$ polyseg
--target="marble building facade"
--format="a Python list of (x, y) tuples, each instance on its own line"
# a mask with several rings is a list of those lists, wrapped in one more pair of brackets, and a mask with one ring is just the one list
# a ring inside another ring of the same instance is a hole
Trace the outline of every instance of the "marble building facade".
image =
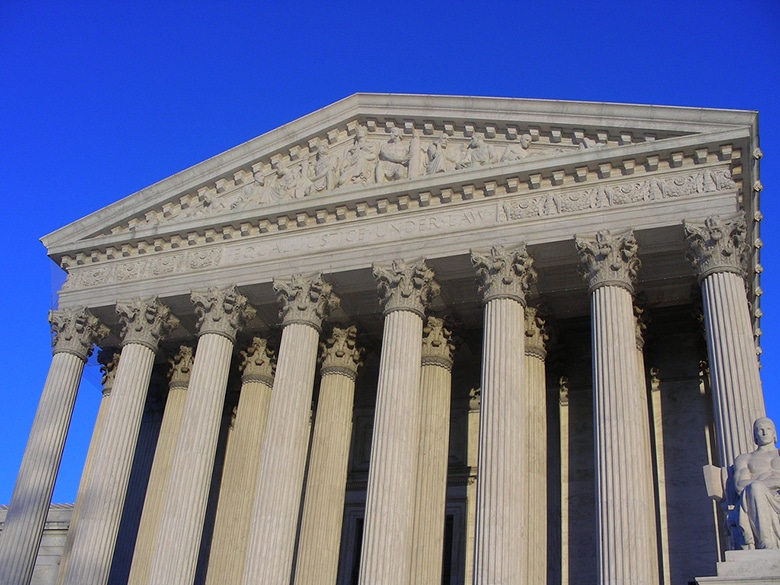
[(68, 273), (52, 314), (53, 358), (0, 539), (0, 584), (27, 584), (31, 581), (75, 394), (84, 363), (96, 345), (104, 372), (104, 392), (59, 564), (47, 584), (209, 585), (395, 585), (682, 584), (712, 574), (730, 544), (721, 506), (706, 497), (702, 467), (726, 467), (753, 446), (752, 423), (765, 412), (758, 370), (760, 323), (760, 193), (758, 129), (756, 112), (493, 98), (357, 94), (211, 158), (42, 238), (50, 257)]

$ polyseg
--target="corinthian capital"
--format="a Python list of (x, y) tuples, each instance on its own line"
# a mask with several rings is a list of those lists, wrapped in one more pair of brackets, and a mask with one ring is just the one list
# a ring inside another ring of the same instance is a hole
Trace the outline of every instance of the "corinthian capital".
[(396, 260), (388, 264), (373, 264), (373, 274), (377, 282), (380, 301), (384, 306), (384, 314), (397, 310), (404, 310), (417, 313), (420, 317), (424, 317), (424, 312), (434, 297), (439, 294), (440, 287), (434, 279), (434, 272), (425, 263), (423, 258), (413, 261)]
[(575, 236), (575, 243), (580, 257), (586, 268), (585, 277), (589, 284), (590, 292), (601, 286), (618, 286), (624, 288), (633, 294), (633, 286), (641, 263), (637, 255), (637, 245), (632, 229), (614, 235), (608, 230), (599, 231), (593, 236)]
[(445, 319), (429, 316), (423, 328), (422, 345), (422, 365), (437, 365), (446, 368), (448, 371), (452, 369), (453, 361), (452, 357), (456, 347), (453, 341), (452, 329), (446, 325)]
[(526, 355), (537, 357), (542, 360), (546, 359), (546, 345), (549, 339), (549, 335), (546, 324), (546, 320), (540, 315), (538, 308), (532, 307), (525, 307), (525, 351)]
[(245, 296), (238, 292), (234, 285), (223, 289), (213, 287), (203, 291), (192, 291), (191, 298), (195, 312), (198, 316), (199, 335), (210, 334), (221, 335), (230, 339), (234, 344), (237, 332), (249, 321), (255, 316), (255, 309), (250, 306)]
[(748, 251), (748, 246), (746, 242), (746, 225), (744, 212), (740, 212), (726, 217), (716, 216), (708, 217), (703, 223), (684, 221), (685, 236), (689, 244), (691, 252), (691, 259), (698, 272), (698, 278), (700, 282), (712, 273), (719, 272), (732, 272), (744, 277)]
[(312, 326), (319, 331), (323, 321), (334, 310), (339, 306), (339, 298), (333, 293), (331, 285), (323, 280), (321, 274), (311, 276), (295, 275), (285, 279), (274, 279), (273, 286), (281, 306), (280, 315), (285, 326), (291, 323), (300, 323)]
[(143, 345), (156, 352), (162, 338), (175, 329), (180, 321), (173, 315), (168, 307), (160, 302), (159, 298), (155, 297), (147, 300), (137, 298), (127, 303), (117, 303), (116, 310), (122, 325), (122, 331), (123, 345), (134, 343)]
[(67, 309), (55, 311), (49, 311), (48, 320), (51, 328), (53, 353), (70, 353), (86, 361), (91, 354), (93, 344), (98, 342), (109, 334), (109, 329), (103, 324), (85, 308)]
[(240, 368), (242, 372), (242, 382), (260, 382), (272, 387), (275, 373), (275, 353), (268, 343), (266, 339), (258, 337), (254, 337), (247, 349), (240, 352), (241, 361)]
[(186, 345), (181, 345), (178, 352), (171, 358), (167, 361), (170, 367), (168, 373), (169, 389), (180, 388), (187, 389), (193, 365), (193, 351), (191, 347)]
[(524, 305), (526, 294), (536, 279), (536, 273), (533, 267), (533, 259), (527, 254), (525, 242), (509, 248), (498, 245), (484, 251), (476, 250), (471, 250), (471, 260), (477, 274), (478, 283), (484, 304), (491, 300), (501, 298), (509, 298), (515, 300)]
[(106, 396), (110, 395), (113, 385), (117, 367), (119, 362), (120, 352), (114, 349), (102, 349), (98, 351), (97, 360), (100, 365), (101, 377), (102, 394)]
[(356, 342), (357, 330), (353, 325), (345, 329), (334, 327), (330, 335), (320, 346), (322, 360), (321, 375), (336, 374), (344, 375), (354, 380), (363, 361), (363, 348), (358, 347)]

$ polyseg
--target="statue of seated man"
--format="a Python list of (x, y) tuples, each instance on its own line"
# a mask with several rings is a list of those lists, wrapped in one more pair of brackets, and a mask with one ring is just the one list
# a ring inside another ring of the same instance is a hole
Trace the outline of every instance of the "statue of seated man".
[(756, 450), (738, 456), (734, 462), (733, 485), (738, 498), (734, 511), (737, 515), (736, 522), (741, 532), (743, 542), (739, 543), (743, 549), (780, 549), (780, 454), (775, 446), (777, 435), (774, 423), (769, 418), (758, 418), (753, 425), (754, 442), (757, 446)]

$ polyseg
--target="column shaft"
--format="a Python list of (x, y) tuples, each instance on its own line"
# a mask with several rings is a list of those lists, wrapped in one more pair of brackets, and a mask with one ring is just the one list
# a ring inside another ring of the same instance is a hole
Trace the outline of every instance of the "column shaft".
[(294, 322), (286, 325), (283, 330), (273, 389), (269, 407), (257, 481), (243, 577), (243, 584), (288, 585), (290, 580), (309, 435), (309, 423), (319, 334), (316, 328), (308, 324)]
[(165, 404), (165, 408), (146, 492), (128, 583), (130, 585), (145, 585), (149, 576), (152, 555), (159, 526), (165, 491), (168, 481), (177, 436), (180, 429), (186, 396), (186, 386), (174, 386), (169, 391)]
[(336, 585), (349, 451), (352, 426), (352, 412), (355, 384), (354, 379), (344, 374), (332, 373), (322, 376), (313, 433), (296, 566), (295, 585)]
[(149, 584), (160, 585), (191, 585), (194, 579), (220, 425), (233, 346), (232, 340), (216, 333), (207, 333), (200, 336), (182, 417), (182, 424), (176, 442), (150, 571)]
[(30, 582), (60, 461), (76, 395), (84, 364), (84, 359), (71, 353), (60, 352), (53, 355), (51, 363), (14, 487), (0, 543), (0, 584), (5, 585), (26, 585)]
[(529, 482), (527, 510), (528, 519), (527, 558), (529, 563), (528, 576), (528, 583), (532, 585), (546, 585), (547, 579), (547, 425), (545, 361), (538, 355), (525, 354), (526, 393), (528, 393), (529, 423), (527, 428), (528, 432)]
[(417, 464), (419, 425), (419, 402), (422, 320), (418, 313), (397, 309), (385, 315), (369, 473), (359, 581), (360, 585), (405, 585), (409, 582), (412, 549), (414, 502)]
[(570, 478), (569, 459), (569, 412), (568, 381), (565, 377), (561, 379), (559, 394), (560, 440), (561, 490), (561, 585), (569, 585), (569, 505), (569, 482)]
[(75, 529), (74, 543), (64, 578), (64, 584), (99, 584), (107, 582), (130, 474), (148, 386), (154, 359), (154, 352), (146, 346), (134, 343), (124, 346), (117, 369), (116, 378), (109, 407), (95, 458), (94, 464), (100, 471), (90, 475), (86, 489), (87, 495)]
[(714, 272), (701, 282), (715, 419), (721, 466), (731, 465), (738, 454), (750, 452), (754, 449), (752, 426), (755, 419), (766, 416), (751, 323), (745, 296), (744, 282), (740, 275), (732, 272)]
[(627, 289), (617, 286), (600, 286), (591, 292), (594, 411), (595, 421), (596, 477), (599, 566), (599, 584), (631, 583), (637, 585), (658, 584), (656, 536), (654, 522), (650, 524), (648, 510), (654, 510), (648, 442), (639, 434), (648, 427), (646, 405), (637, 383), (636, 340), (631, 295)]
[(250, 379), (242, 384), (234, 425), (228, 443), (220, 493), (218, 501), (206, 580), (206, 585), (236, 585), (241, 582), (253, 504), (251, 495), (255, 493), (264, 435), (271, 396), (271, 380), (267, 383)]
[(529, 423), (528, 396), (524, 390), (524, 306), (511, 298), (495, 298), (486, 302), (484, 311), (480, 424), (479, 439), (479, 464), (477, 484), (477, 509), (474, 564), (474, 585), (482, 585), (526, 583), (528, 564), (524, 543), (529, 537), (527, 509), (528, 455), (527, 427)]

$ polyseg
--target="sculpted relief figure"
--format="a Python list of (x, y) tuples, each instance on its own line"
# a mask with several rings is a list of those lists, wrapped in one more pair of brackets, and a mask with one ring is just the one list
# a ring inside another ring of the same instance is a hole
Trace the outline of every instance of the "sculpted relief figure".
[(449, 172), (455, 169), (459, 158), (459, 154), (458, 149), (449, 147), (449, 136), (445, 131), (435, 141), (428, 146), (426, 153), (427, 157), (426, 174), (430, 175), (442, 172)]
[(390, 129), (390, 139), (380, 147), (375, 173), (375, 178), (377, 183), (392, 181), (413, 176), (411, 172), (412, 160), (419, 149), (419, 144), (414, 148), (417, 139), (413, 137), (412, 144), (408, 145), (404, 143), (402, 134), (399, 128), (394, 127)]
[(531, 154), (528, 149), (529, 149), (532, 139), (531, 134), (522, 134), (518, 145), (513, 144), (507, 145), (500, 158), (500, 162), (513, 162), (521, 160), (527, 157)]
[(737, 498), (733, 512), (737, 516), (730, 521), (738, 527), (734, 545), (743, 549), (780, 549), (780, 454), (775, 446), (777, 435), (774, 423), (769, 418), (758, 418), (753, 425), (754, 440), (757, 446), (756, 450), (738, 456), (735, 461), (733, 472), (733, 486)]
[(339, 161), (336, 156), (329, 154), (329, 148), (327, 142), (319, 142), (315, 148), (314, 163), (309, 165), (308, 172), (309, 185), (304, 189), (307, 196), (332, 190), (336, 188), (338, 180), (338, 167)]
[(305, 178), (302, 176), (303, 172), (302, 165), (299, 164), (286, 167), (279, 164), (276, 167), (276, 173), (269, 179), (268, 184), (261, 189), (259, 197), (259, 203), (263, 204), (275, 202), (285, 199), (294, 198), (302, 198), (305, 194)]
[(471, 168), (488, 165), (498, 161), (493, 147), (485, 142), (484, 137), (479, 133), (474, 133), (466, 149), (463, 157), (456, 168)]
[(339, 175), (338, 186), (353, 184), (365, 184), (371, 181), (374, 177), (374, 170), (376, 159), (376, 153), (373, 146), (367, 139), (367, 129), (363, 126), (358, 126), (356, 132), (353, 142), (347, 149), (343, 160), (341, 166)]

